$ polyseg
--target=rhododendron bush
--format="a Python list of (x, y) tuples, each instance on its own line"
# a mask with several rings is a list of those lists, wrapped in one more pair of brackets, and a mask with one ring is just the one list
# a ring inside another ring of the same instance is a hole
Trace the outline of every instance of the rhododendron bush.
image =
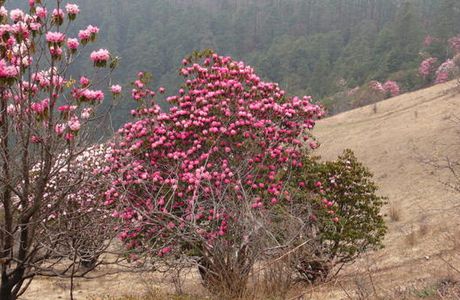
[(422, 54), (424, 58), (419, 67), (419, 75), (424, 79), (426, 83), (436, 83), (434, 84), (444, 83), (458, 76), (460, 69), (460, 36), (455, 36), (446, 41), (444, 40), (437, 39), (442, 45), (447, 44), (447, 55), (443, 57), (435, 57), (431, 56), (430, 49), (426, 49)]
[(397, 82), (390, 80), (389, 80), (384, 83), (383, 84), (377, 81), (371, 81), (369, 85), (372, 90), (381, 94), (385, 95), (385, 98), (394, 97), (399, 95), (400, 93), (400, 88)]
[[(83, 173), (92, 168), (82, 167), (78, 158), (85, 154), (91, 129), (97, 128), (98, 107), (106, 97), (103, 86), (116, 64), (116, 59), (106, 50), (95, 51), (88, 58), (99, 72), (97, 76), (83, 76), (76, 82), (69, 73), (70, 66), (76, 61), (81, 49), (96, 40), (99, 30), (95, 25), (81, 30), (77, 37), (70, 36), (69, 30), (80, 12), (77, 5), (58, 0), (52, 1), (30, 0), (28, 12), (17, 9), (8, 10), (0, 6), (0, 200), (0, 209), (2, 217), (0, 221), (0, 249), (1, 273), (0, 298), (8, 300), (17, 298), (27, 287), (26, 281), (39, 274), (55, 276), (64, 274), (63, 269), (55, 269), (51, 260), (66, 258), (70, 248), (78, 252), (81, 247), (76, 245), (77, 237), (71, 239), (68, 225), (72, 222), (73, 232), (88, 232), (88, 228), (82, 218), (96, 216), (90, 212), (98, 210), (98, 205), (92, 206), (98, 191), (99, 182), (93, 181), (91, 186), (86, 183), (93, 179)], [(66, 235), (66, 247), (62, 246), (64, 241), (61, 231)], [(1, 6), (6, 1), (0, 1)], [(121, 92), (116, 88), (115, 93)]]
[[(296, 243), (302, 246), (294, 255), (292, 264), (302, 279), (311, 282), (316, 282), (330, 279), (331, 272), (335, 266), (341, 268), (344, 264), (352, 261), (366, 251), (381, 248), (386, 229), (381, 210), (386, 201), (384, 197), (377, 195), (377, 186), (372, 180), (372, 175), (367, 168), (360, 163), (351, 150), (345, 150), (341, 156), (335, 161), (321, 162), (318, 157), (304, 156), (302, 167), (293, 169), (291, 187), (295, 209), (289, 213), (303, 220), (310, 226), (304, 226), (303, 235), (309, 237), (301, 239)], [(319, 197), (312, 201), (310, 195), (313, 190)]]
[(375, 104), (374, 108), (376, 107), (376, 103), (388, 98), (397, 96), (401, 93), (401, 89), (397, 81), (389, 80), (383, 83), (376, 80), (373, 80), (363, 85), (355, 87), (356, 88), (346, 90), (342, 97), (347, 99), (351, 103), (354, 108), (363, 106), (371, 104)]
[[(139, 103), (139, 108), (131, 112), (135, 120), (124, 125), (118, 132), (118, 139), (111, 145), (112, 151), (107, 172), (116, 178), (106, 194), (105, 203), (109, 205), (122, 202), (125, 208), (113, 214), (124, 221), (122, 239), (131, 250), (142, 252), (146, 251), (155, 257), (198, 257), (203, 278), (209, 284), (218, 285), (237, 294), (244, 290), (245, 280), (256, 258), (263, 254), (269, 236), (263, 225), (269, 213), (278, 206), (288, 204), (291, 198), (283, 175), (289, 168), (301, 166), (302, 153), (318, 146), (310, 134), (316, 119), (324, 115), (321, 107), (312, 103), (310, 97), (287, 97), (277, 84), (263, 81), (255, 74), (252, 68), (240, 62), (210, 53), (203, 53), (201, 59), (197, 57), (185, 59), (180, 73), (184, 78), (184, 85), (175, 96), (171, 96), (166, 99), (173, 106), (166, 112), (162, 112), (154, 100), (156, 92), (148, 88), (146, 75), (140, 73), (132, 91), (133, 99)], [(165, 92), (161, 87), (159, 93)]]

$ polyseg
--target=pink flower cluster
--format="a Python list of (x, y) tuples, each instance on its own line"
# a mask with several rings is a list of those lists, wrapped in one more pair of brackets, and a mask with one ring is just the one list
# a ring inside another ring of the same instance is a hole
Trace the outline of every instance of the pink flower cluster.
[(63, 24), (65, 15), (63, 10), (61, 9), (57, 9), (57, 8), (53, 10), (52, 15), (53, 22), (59, 25), (61, 25)]
[(436, 73), (436, 77), (435, 82), (436, 84), (443, 83), (447, 82), (451, 77), (454, 72), (455, 72), (457, 68), (454, 61), (452, 59), (448, 59), (448, 60), (441, 64), (437, 70)]
[(394, 81), (388, 80), (383, 84), (378, 81), (371, 81), (369, 85), (370, 85), (371, 88), (379, 93), (387, 94), (388, 96), (392, 96), (392, 97), (396, 96), (400, 94), (400, 88), (398, 84)]
[(75, 16), (79, 14), (80, 10), (78, 6), (79, 5), (73, 4), (68, 3), (65, 7), (66, 9), (67, 14), (71, 16)]
[(16, 66), (8, 65), (6, 61), (3, 59), (1, 59), (0, 62), (0, 79), (9, 79), (13, 78), (17, 76), (19, 72), (17, 67)]
[(99, 28), (95, 26), (91, 25), (90, 25), (84, 30), (80, 30), (78, 36), (80, 40), (84, 45), (88, 43), (90, 41), (94, 41), (99, 31)]
[(101, 49), (97, 51), (93, 51), (90, 56), (91, 60), (93, 61), (96, 66), (105, 66), (107, 62), (110, 58), (110, 52), (106, 49)]
[(65, 34), (61, 32), (47, 32), (46, 35), (46, 40), (50, 43), (61, 45), (65, 40)]
[(104, 93), (100, 90), (96, 90), (84, 89), (77, 92), (77, 98), (84, 102), (102, 102), (104, 99)]
[(185, 78), (185, 88), (166, 100), (173, 105), (168, 112), (162, 112), (156, 104), (149, 105), (155, 93), (146, 87), (146, 77), (141, 73), (132, 93), (135, 100), (143, 104), (131, 113), (138, 118), (135, 122), (125, 124), (118, 132), (119, 136), (108, 159), (110, 166), (106, 171), (116, 178), (106, 194), (105, 204), (123, 203), (127, 208), (114, 214), (124, 220), (126, 232), (123, 239), (132, 247), (137, 247), (154, 235), (171, 241), (175, 228), (183, 228), (193, 223), (198, 235), (210, 242), (227, 234), (232, 212), (228, 207), (234, 202), (245, 203), (257, 210), (266, 210), (291, 198), (283, 189), (284, 183), (279, 174), (290, 167), (301, 166), (301, 153), (308, 148), (309, 130), (314, 128), (315, 120), (325, 114), (320, 106), (311, 103), (311, 97), (289, 97), (274, 83), (262, 81), (248, 65), (214, 54), (202, 60), (202, 64), (187, 62), (181, 72)]
[(434, 57), (430, 57), (422, 61), (419, 68), (419, 74), (424, 78), (428, 77), (428, 76), (434, 72), (435, 68), (435, 64), (437, 63), (438, 59)]
[(49, 110), (49, 106), (50, 102), (48, 98), (39, 102), (35, 102), (31, 104), (31, 109), (35, 114), (39, 115), (43, 115)]
[(376, 91), (381, 93), (385, 93), (386, 92), (385, 89), (382, 84), (378, 81), (371, 81), (369, 84), (370, 88)]
[(75, 51), (77, 50), (79, 46), (79, 42), (78, 39), (73, 38), (69, 38), (67, 41), (67, 46), (71, 51)]
[(390, 81), (386, 81), (383, 85), (384, 90), (388, 93), (393, 97), (398, 96), (400, 93), (400, 88), (397, 82), (389, 80)]
[(21, 9), (14, 9), (10, 11), (10, 15), (11, 19), (15, 22), (23, 21), (26, 15)]
[(116, 95), (120, 94), (122, 91), (122, 87), (119, 85), (115, 85), (111, 86), (111, 92)]
[(37, 17), (43, 20), (46, 19), (48, 13), (46, 8), (42, 7), (43, 6), (40, 6), (36, 7), (36, 13)]

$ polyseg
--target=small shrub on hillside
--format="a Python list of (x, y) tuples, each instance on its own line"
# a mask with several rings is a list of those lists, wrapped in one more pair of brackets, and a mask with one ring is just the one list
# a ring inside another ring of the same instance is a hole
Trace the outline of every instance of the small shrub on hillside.
[(354, 90), (350, 97), (353, 108), (361, 107), (381, 101), (385, 99), (385, 91), (383, 88), (382, 84), (376, 81), (373, 81), (366, 85)]
[[(300, 251), (301, 255), (297, 259), (294, 266), (303, 279), (313, 282), (327, 279), (332, 269), (354, 260), (361, 254), (369, 250), (381, 248), (383, 239), (386, 232), (386, 226), (381, 211), (386, 199), (377, 194), (377, 186), (372, 180), (372, 175), (364, 165), (359, 162), (351, 150), (347, 150), (335, 161), (321, 162), (317, 159), (308, 158), (304, 159), (302, 168), (293, 177), (297, 178), (299, 187), (305, 186), (305, 188), (294, 188), (297, 192), (294, 201), (304, 203), (311, 202), (310, 190), (319, 193), (322, 197), (318, 200), (315, 208), (307, 215), (300, 214), (299, 217), (314, 221), (310, 223), (313, 229), (309, 227), (307, 237), (315, 241), (315, 247), (308, 249), (308, 253)], [(332, 219), (324, 216), (333, 215)]]
[(397, 222), (401, 220), (401, 212), (400, 208), (394, 205), (392, 205), (389, 210), (389, 216), (392, 221)]

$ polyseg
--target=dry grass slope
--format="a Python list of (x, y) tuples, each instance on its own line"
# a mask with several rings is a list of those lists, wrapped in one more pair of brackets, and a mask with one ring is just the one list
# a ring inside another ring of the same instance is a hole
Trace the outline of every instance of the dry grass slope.
[(373, 172), (382, 194), (389, 197), (389, 204), (386, 210), (389, 232), (385, 242), (386, 248), (363, 259), (341, 276), (341, 280), (348, 278), (355, 285), (355, 281), (361, 276), (368, 279), (368, 271), (371, 271), (373, 284), (371, 295), (383, 296), (395, 289), (407, 288), (425, 281), (429, 284), (434, 284), (443, 277), (457, 273), (444, 260), (459, 270), (460, 264), (460, 232), (458, 228), (460, 224), (460, 197), (448, 189), (443, 182), (450, 181), (449, 172), (432, 167), (428, 162), (433, 159), (448, 157), (460, 160), (460, 124), (456, 121), (460, 116), (460, 91), (453, 82), (406, 94), (378, 103), (377, 113), (369, 106), (343, 113), (321, 121), (316, 129), (316, 135), (323, 145), (320, 151), (324, 159), (333, 159), (345, 148), (351, 148), (357, 155)]

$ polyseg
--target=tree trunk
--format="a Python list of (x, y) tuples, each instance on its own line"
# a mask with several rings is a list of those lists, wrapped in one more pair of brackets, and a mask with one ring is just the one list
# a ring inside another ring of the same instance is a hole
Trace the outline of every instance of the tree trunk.
[(12, 286), (10, 286), (7, 278), (5, 277), (8, 276), (4, 273), (3, 275), (2, 273), (2, 277), (0, 289), (0, 299), (3, 300), (16, 300), (16, 295), (15, 297), (12, 293)]

